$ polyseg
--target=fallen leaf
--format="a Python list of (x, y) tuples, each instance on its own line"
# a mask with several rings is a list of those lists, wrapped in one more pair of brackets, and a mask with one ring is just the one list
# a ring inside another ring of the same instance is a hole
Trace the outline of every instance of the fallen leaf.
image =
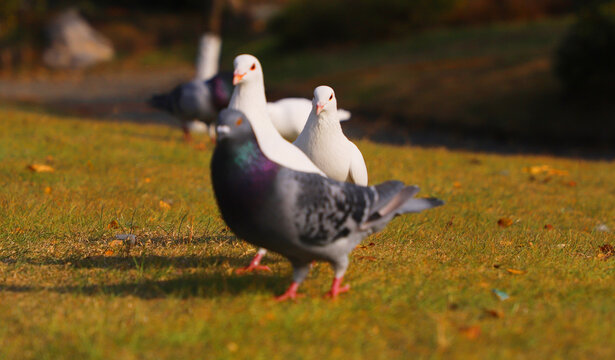
[(553, 225), (549, 224), (545, 224), (547, 225), (544, 225), (544, 229), (548, 230), (552, 230), (553, 229)]
[(238, 346), (235, 342), (229, 342), (227, 345), (227, 349), (231, 352), (235, 352), (237, 351), (239, 347)]
[(49, 186), (47, 186), (46, 188), (45, 186), (44, 193), (47, 194), (51, 194), (52, 190), (53, 189)]
[(360, 249), (366, 249), (366, 248), (375, 246), (375, 243), (371, 242), (367, 245), (361, 245), (357, 247)]
[(119, 225), (117, 221), (116, 220), (112, 220), (107, 226), (107, 229), (118, 229), (119, 227)]
[(21, 234), (25, 232), (24, 229), (23, 229), (19, 227), (15, 228), (12, 232), (14, 234)]
[(122, 247), (124, 244), (125, 243), (121, 240), (114, 240), (110, 242), (110, 246), (115, 248), (118, 247)]
[(32, 171), (35, 172), (54, 172), (54, 168), (51, 167), (51, 166), (43, 164), (32, 164), (27, 166), (27, 169)]
[(481, 328), (477, 325), (473, 325), (475, 326), (466, 326), (459, 328), (459, 332), (464, 336), (469, 339), (472, 340), (476, 339), (481, 333)]
[(532, 175), (537, 175), (544, 174), (560, 176), (566, 176), (569, 174), (568, 171), (551, 168), (549, 165), (535, 165), (537, 166), (532, 166), (524, 168), (523, 171)]
[(453, 183), (453, 187), (456, 188), (461, 188), (462, 186), (462, 184), (460, 182), (456, 181)]
[(197, 144), (193, 147), (197, 150), (205, 150), (206, 148), (206, 144), (202, 142)]
[(485, 315), (486, 315), (493, 318), (503, 318), (504, 316), (504, 314), (500, 311), (493, 309), (484, 309), (484, 311)]
[(503, 291), (494, 288), (492, 291), (500, 301), (504, 301), (510, 298), (510, 297), (508, 294)]
[(510, 226), (513, 224), (513, 220), (509, 218), (500, 218), (497, 223), (499, 226), (505, 228)]
[(571, 181), (564, 183), (568, 186), (571, 187), (575, 187), (577, 186), (577, 182), (571, 180)]
[(605, 244), (599, 247), (600, 252), (598, 255), (598, 257), (605, 260), (615, 255), (615, 248), (610, 244)]
[(144, 179), (145, 184), (146, 183), (150, 183), (151, 181), (152, 180), (148, 177)]
[(112, 256), (114, 255), (114, 251), (112, 250), (109, 250), (105, 251), (104, 255), (107, 256)]
[(171, 208), (171, 205), (163, 200), (160, 200), (159, 203), (159, 207), (162, 209), (167, 210)]
[(566, 176), (569, 175), (568, 171), (563, 170), (553, 169), (552, 168), (547, 171), (547, 173), (550, 175), (562, 176)]
[(522, 270), (515, 269), (509, 268), (507, 268), (506, 271), (511, 274), (516, 275), (521, 275), (526, 273), (526, 271)]

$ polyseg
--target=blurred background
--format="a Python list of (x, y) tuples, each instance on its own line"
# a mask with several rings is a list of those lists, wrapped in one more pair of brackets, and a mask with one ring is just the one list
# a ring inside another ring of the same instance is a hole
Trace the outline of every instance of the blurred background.
[[(339, 106), (352, 111), (354, 117), (343, 125), (349, 135), (397, 145), (406, 143), (499, 152), (543, 152), (569, 155), (612, 156), (615, 130), (615, 1), (608, 0), (159, 0), (1, 0), (0, 5), (0, 107), (18, 107), (112, 121), (157, 122), (178, 126), (172, 116), (150, 109), (144, 102), (154, 92), (166, 91), (182, 81), (193, 78), (200, 36), (209, 31), (222, 37), (221, 70), (232, 71), (232, 58), (239, 53), (255, 54), (263, 65), (268, 99), (273, 100), (290, 96), (312, 97), (313, 88), (324, 83), (336, 89)], [(60, 37), (68, 23), (80, 35), (76, 52)]]

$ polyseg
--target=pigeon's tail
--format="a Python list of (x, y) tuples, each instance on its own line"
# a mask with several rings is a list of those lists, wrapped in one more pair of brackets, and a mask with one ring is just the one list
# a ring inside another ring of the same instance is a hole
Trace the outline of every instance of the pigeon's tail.
[(376, 186), (375, 189), (378, 193), (379, 199), (374, 209), (367, 222), (361, 226), (365, 229), (374, 228), (379, 229), (385, 226), (395, 216), (407, 213), (415, 213), (445, 204), (442, 200), (434, 198), (414, 198), (420, 189), (416, 186), (405, 186), (399, 190), (399, 182), (388, 182)]
[(148, 105), (156, 109), (173, 113), (173, 104), (172, 97), (168, 94), (156, 94), (147, 100)]
[(343, 109), (338, 109), (337, 112), (340, 123), (341, 122), (349, 120), (351, 117), (351, 112), (348, 111)]

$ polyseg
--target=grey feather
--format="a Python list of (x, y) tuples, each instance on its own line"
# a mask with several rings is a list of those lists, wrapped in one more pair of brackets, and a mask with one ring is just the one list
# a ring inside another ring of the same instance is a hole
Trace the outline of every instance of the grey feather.
[[(223, 110), (217, 126), (225, 132), (219, 132), (217, 144), (212, 161), (212, 183), (221, 214), (229, 226), (236, 234), (252, 244), (277, 252), (291, 260), (295, 271), (295, 281), (300, 282), (305, 276), (305, 265), (314, 260), (326, 261), (332, 264), (338, 277), (342, 276), (348, 265), (348, 254), (367, 236), (382, 229), (395, 216), (410, 212), (416, 212), (442, 205), (443, 201), (436, 199), (418, 199), (413, 197), (420, 189), (415, 186), (406, 186), (398, 181), (390, 181), (374, 186), (368, 187), (337, 181), (312, 173), (299, 172), (279, 165), (266, 158), (260, 149), (248, 121), (238, 121), (243, 114), (235, 110)], [(246, 149), (250, 149), (250, 156), (246, 158)]]

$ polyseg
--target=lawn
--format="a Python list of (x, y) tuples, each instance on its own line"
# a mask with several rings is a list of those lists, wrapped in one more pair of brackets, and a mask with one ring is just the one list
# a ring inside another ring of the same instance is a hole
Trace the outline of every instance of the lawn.
[[(232, 235), (220, 219), (211, 190), (209, 165), (213, 144), (205, 138), (190, 146), (182, 142), (179, 130), (165, 126), (118, 123), (57, 116), (3, 106), (0, 110), (0, 359), (158, 359), (205, 358), (210, 359), (395, 358), (615, 358), (615, 332), (612, 327), (615, 310), (615, 258), (613, 251), (615, 222), (615, 167), (609, 162), (537, 156), (507, 156), (411, 146), (399, 147), (357, 141), (367, 161), (371, 184), (393, 178), (421, 186), (421, 195), (443, 198), (447, 205), (424, 213), (395, 219), (384, 231), (368, 238), (353, 252), (346, 279), (353, 289), (335, 301), (323, 298), (333, 275), (328, 265), (317, 264), (300, 290), (307, 295), (294, 303), (275, 303), (272, 297), (284, 291), (290, 281), (291, 267), (282, 257), (269, 253), (263, 262), (273, 268), (273, 273), (237, 275), (232, 270), (247, 263), (255, 250)], [(29, 171), (31, 165), (48, 165), (54, 172)], [(115, 240), (119, 234), (136, 234), (136, 242)], [(497, 289), (510, 297), (501, 301), (491, 290)]]

